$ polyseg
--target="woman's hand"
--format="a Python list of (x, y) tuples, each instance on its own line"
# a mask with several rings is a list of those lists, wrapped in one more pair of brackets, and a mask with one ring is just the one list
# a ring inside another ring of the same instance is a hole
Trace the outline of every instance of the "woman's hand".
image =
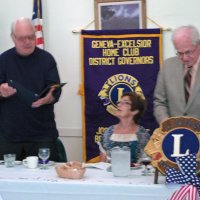
[(101, 152), (100, 153), (100, 162), (107, 162), (107, 155)]

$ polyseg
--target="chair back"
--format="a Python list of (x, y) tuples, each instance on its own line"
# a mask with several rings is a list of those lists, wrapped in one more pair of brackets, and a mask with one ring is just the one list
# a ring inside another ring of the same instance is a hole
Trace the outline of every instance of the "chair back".
[(58, 138), (57, 137), (56, 143), (58, 155), (58, 162), (67, 162), (67, 156), (64, 145), (63, 145), (62, 141)]

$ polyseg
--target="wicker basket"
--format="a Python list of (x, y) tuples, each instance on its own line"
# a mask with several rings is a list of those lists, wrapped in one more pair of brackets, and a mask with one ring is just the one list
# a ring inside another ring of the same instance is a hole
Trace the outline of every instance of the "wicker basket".
[(55, 169), (59, 177), (63, 178), (72, 179), (82, 179), (86, 170), (86, 169), (82, 167), (82, 163), (81, 163), (77, 161), (71, 161), (73, 162), (69, 162), (62, 164), (60, 164), (55, 167)]

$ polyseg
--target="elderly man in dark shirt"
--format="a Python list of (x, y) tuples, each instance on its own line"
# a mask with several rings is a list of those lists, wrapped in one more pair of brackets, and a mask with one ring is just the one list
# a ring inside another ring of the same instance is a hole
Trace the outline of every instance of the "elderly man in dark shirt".
[(56, 90), (53, 88), (43, 97), (35, 100), (29, 105), (19, 96), (20, 92), (15, 86), (9, 84), (9, 79), (17, 83), (28, 91), (32, 91), (34, 93), (39, 93), (46, 87), (52, 84), (60, 83), (60, 80), (56, 63), (52, 55), (49, 53), (36, 47), (36, 40), (34, 28), (30, 19), (25, 18), (21, 18), (12, 23), (11, 36), (15, 46), (0, 55), (0, 159), (3, 159), (3, 155), (7, 153), (16, 153), (16, 159), (21, 160), (28, 156), (34, 155), (38, 155), (38, 149), (42, 147), (50, 148), (51, 154), (50, 159), (56, 161), (57, 159), (56, 141), (58, 134), (54, 117), (54, 105), (59, 99), (61, 93), (60, 89)]

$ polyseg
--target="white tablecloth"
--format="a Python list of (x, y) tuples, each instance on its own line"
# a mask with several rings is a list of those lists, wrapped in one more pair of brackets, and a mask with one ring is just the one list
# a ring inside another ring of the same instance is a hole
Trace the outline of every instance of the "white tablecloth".
[(128, 177), (121, 178), (113, 176), (112, 172), (108, 172), (104, 170), (96, 169), (87, 169), (84, 178), (80, 180), (74, 180), (58, 178), (54, 166), (50, 167), (48, 170), (34, 169), (28, 169), (21, 165), (18, 165), (13, 168), (6, 168), (2, 164), (0, 167), (0, 194), (3, 200), (48, 200), (108, 200), (158, 200), (165, 200), (180, 186), (174, 185), (164, 185), (165, 177), (161, 176), (159, 178), (159, 184), (153, 184), (154, 176), (141, 176), (141, 169), (131, 171), (131, 175)]

